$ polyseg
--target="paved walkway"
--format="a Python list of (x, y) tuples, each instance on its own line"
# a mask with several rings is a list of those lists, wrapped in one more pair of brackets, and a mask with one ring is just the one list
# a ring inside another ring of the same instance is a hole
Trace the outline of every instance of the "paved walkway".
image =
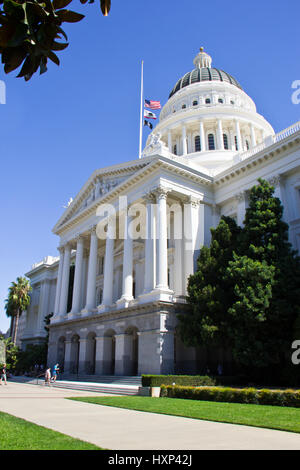
[(67, 400), (63, 398), (74, 396), (109, 396), (105, 394), (67, 390), (57, 388), (9, 382), (7, 386), (0, 386), (0, 410), (32, 422), (111, 450), (156, 450), (251, 449), (295, 449), (300, 450), (300, 434), (243, 426), (220, 423), (121, 409)]

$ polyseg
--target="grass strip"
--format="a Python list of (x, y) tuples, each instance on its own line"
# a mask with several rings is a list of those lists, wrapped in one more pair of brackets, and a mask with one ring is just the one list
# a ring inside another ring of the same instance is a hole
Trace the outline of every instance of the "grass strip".
[(18, 418), (6, 413), (0, 412), (0, 450), (102, 450), (102, 449), (92, 444), (73, 438), (69, 436)]
[(93, 404), (123, 408), (140, 411), (192, 418), (196, 419), (243, 425), (259, 427), (300, 433), (300, 408), (263, 405), (200, 401), (186, 399), (168, 398), (158, 398), (135, 396), (128, 396), (126, 397), (94, 397), (68, 398), (75, 401), (82, 401)]

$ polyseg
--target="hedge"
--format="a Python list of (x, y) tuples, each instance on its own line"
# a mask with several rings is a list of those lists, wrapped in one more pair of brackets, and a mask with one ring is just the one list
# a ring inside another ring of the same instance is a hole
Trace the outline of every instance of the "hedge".
[(278, 390), (263, 389), (247, 388), (241, 389), (225, 387), (202, 387), (198, 388), (192, 387), (162, 385), (160, 397), (179, 398), (208, 401), (251, 404), (296, 407), (300, 407), (300, 390), (286, 390), (282, 391)]
[(195, 376), (189, 375), (142, 375), (142, 386), (154, 387), (158, 387), (162, 385), (173, 385), (174, 382), (176, 385), (197, 386), (212, 386), (216, 385), (216, 381), (212, 378), (207, 376), (193, 375)]

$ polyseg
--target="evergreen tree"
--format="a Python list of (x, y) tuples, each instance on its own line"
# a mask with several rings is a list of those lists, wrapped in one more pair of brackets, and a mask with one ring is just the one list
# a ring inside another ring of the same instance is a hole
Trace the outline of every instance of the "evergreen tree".
[(183, 340), (187, 345), (228, 346), (231, 335), (228, 332), (229, 325), (227, 312), (233, 301), (233, 288), (232, 281), (228, 278), (224, 278), (229, 261), (233, 259), (233, 251), (236, 246), (240, 230), (234, 220), (228, 217), (222, 217), (217, 228), (210, 231), (212, 236), (210, 247), (203, 246), (197, 261), (197, 269), (194, 275), (189, 276), (188, 289), (188, 295), (187, 299), (191, 306), (191, 310), (190, 314), (180, 315), (178, 329)]
[[(260, 178), (259, 184), (251, 189), (249, 207), (246, 211), (244, 227), (241, 233), (239, 249), (240, 257), (245, 256), (250, 260), (260, 263), (270, 270), (269, 282), (265, 287), (265, 303), (261, 308), (261, 317), (257, 323), (252, 324), (250, 315), (247, 323), (243, 325), (241, 309), (233, 305), (229, 313), (233, 315), (237, 321), (236, 355), (241, 363), (248, 367), (255, 366), (263, 371), (260, 375), (268, 373), (263, 369), (268, 369), (269, 377), (277, 376), (280, 369), (290, 367), (290, 350), (295, 324), (300, 312), (299, 302), (300, 294), (300, 260), (288, 241), (288, 225), (282, 220), (283, 208), (279, 199), (274, 196), (274, 188), (267, 182)], [(233, 274), (235, 266), (231, 265), (231, 274), (237, 279), (238, 273)], [(247, 284), (251, 285), (251, 276), (249, 272)], [(242, 281), (236, 280), (238, 286)], [(248, 309), (242, 309), (244, 314)]]
[(267, 182), (260, 179), (259, 184), (250, 189), (249, 208), (247, 208), (243, 229), (239, 228), (231, 218), (222, 217), (217, 229), (212, 229), (211, 245), (201, 249), (196, 272), (189, 279), (187, 299), (191, 306), (190, 314), (179, 316), (179, 331), (184, 342), (189, 345), (212, 345), (230, 348), (236, 361), (246, 373), (258, 378), (279, 379), (283, 369), (287, 370), (290, 366), (291, 343), (294, 338), (295, 325), (300, 318), (300, 260), (288, 241), (288, 225), (282, 220), (283, 208), (279, 199), (274, 196), (274, 188)]

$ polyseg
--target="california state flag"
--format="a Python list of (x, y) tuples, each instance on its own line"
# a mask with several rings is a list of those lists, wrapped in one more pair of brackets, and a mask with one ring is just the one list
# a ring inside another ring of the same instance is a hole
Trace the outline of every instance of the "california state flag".
[(146, 110), (144, 110), (144, 118), (153, 119), (157, 119), (157, 117), (153, 112)]

